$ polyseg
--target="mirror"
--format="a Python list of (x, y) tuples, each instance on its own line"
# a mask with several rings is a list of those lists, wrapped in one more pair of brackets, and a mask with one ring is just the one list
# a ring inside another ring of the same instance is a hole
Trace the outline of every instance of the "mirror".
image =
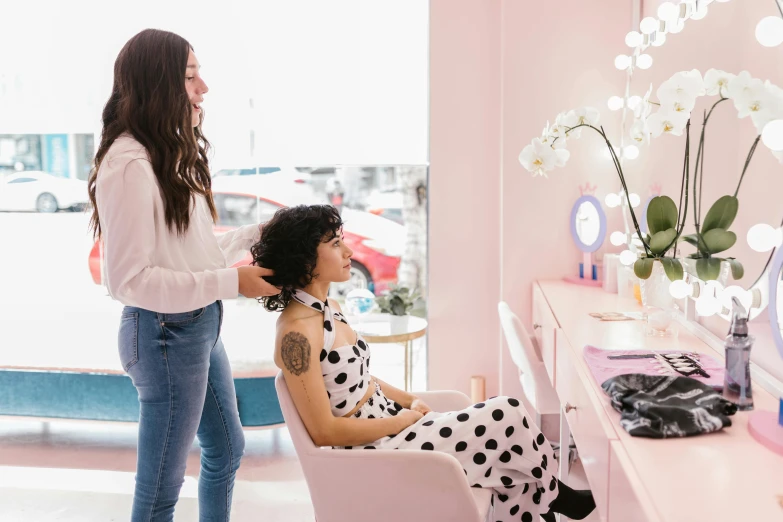
[(778, 248), (769, 271), (769, 302), (768, 309), (772, 334), (781, 357), (783, 357), (783, 248)]
[(575, 203), (572, 209), (570, 219), (570, 227), (573, 241), (583, 253), (583, 259), (579, 266), (579, 277), (566, 277), (565, 280), (572, 283), (599, 287), (602, 283), (598, 279), (597, 267), (593, 262), (593, 253), (599, 249), (605, 240), (606, 230), (606, 216), (598, 199), (591, 195), (582, 195)]
[(599, 201), (593, 196), (586, 195), (579, 198), (574, 205), (571, 215), (571, 230), (574, 241), (580, 250), (586, 253), (592, 253), (598, 250), (604, 241), (606, 232), (606, 216), (602, 209)]

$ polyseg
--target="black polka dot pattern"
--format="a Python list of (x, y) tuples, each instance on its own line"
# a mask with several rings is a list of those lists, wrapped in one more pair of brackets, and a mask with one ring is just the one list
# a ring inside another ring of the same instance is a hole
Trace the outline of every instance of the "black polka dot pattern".
[[(398, 433), (389, 433), (371, 443), (341, 448), (346, 450), (367, 449), (396, 449), (445, 452), (457, 459), (465, 475), (466, 485), (477, 488), (491, 488), (495, 516), (491, 519), (503, 522), (537, 521), (557, 495), (556, 466), (551, 448), (538, 427), (528, 419), (524, 406), (516, 398), (500, 396), (473, 405), (460, 411), (448, 412), (433, 412)], [(296, 290), (294, 299), (324, 313), (324, 348), (320, 353), (321, 372), (334, 416), (344, 416), (355, 404), (358, 408), (353, 416), (368, 424), (403, 413), (405, 409), (401, 403), (389, 399), (371, 378), (369, 369), (370, 347), (359, 337), (353, 345), (337, 346), (334, 339), (352, 339), (350, 327), (342, 314), (331, 309), (338, 306), (332, 302), (323, 302)], [(373, 393), (365, 402), (364, 397), (371, 388)]]

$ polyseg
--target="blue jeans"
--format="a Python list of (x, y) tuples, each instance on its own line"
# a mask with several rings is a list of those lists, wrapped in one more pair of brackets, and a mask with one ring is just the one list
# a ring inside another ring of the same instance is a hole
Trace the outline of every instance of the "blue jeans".
[(205, 308), (186, 313), (162, 314), (134, 307), (124, 307), (119, 334), (119, 352), (121, 361), (138, 392), (140, 408), (136, 483), (131, 522), (171, 522), (183, 481), (188, 453), (196, 435), (201, 448), (201, 466), (198, 491), (200, 522), (223, 522), (229, 520), (234, 480), (244, 449), (244, 437), (238, 414), (236, 395), (229, 362), (220, 337), (223, 309), (219, 301)]

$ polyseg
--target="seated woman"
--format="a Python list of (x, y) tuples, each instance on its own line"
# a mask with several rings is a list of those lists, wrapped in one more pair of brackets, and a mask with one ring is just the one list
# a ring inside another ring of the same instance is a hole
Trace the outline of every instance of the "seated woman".
[(282, 311), (277, 323), (275, 363), (281, 369), (296, 408), (314, 443), (344, 449), (402, 449), (431, 450), (449, 453), (461, 463), (468, 481), (473, 487), (493, 488), (494, 520), (511, 521), (554, 520), (554, 513), (562, 513), (573, 519), (583, 519), (595, 506), (590, 491), (573, 491), (555, 478), (557, 466), (552, 448), (519, 401), (509, 397), (497, 397), (456, 412), (433, 412), (418, 398), (370, 375), (371, 352), (367, 343), (350, 328), (337, 303), (327, 297), (330, 283), (349, 281), (352, 251), (343, 243), (341, 218), (335, 208), (325, 204), (282, 209), (263, 228), (261, 239), (252, 249), (255, 264), (274, 270), (274, 275), (265, 279), (282, 289), (281, 294), (260, 299), (267, 310)]

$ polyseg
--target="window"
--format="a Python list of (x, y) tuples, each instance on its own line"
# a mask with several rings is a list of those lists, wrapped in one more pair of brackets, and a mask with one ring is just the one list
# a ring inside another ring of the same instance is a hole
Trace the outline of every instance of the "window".
[[(269, 220), (279, 208), (308, 203), (333, 203), (341, 206), (355, 256), (351, 282), (331, 288), (339, 300), (355, 287), (363, 287), (379, 294), (396, 282), (424, 287), (426, 266), (428, 3), (416, 0), (387, 3), (350, 0), (339, 2), (281, 2), (199, 3), (198, 10), (182, 0), (158, 3), (155, 10), (127, 10), (120, 18), (83, 0), (18, 0), (3, 5), (3, 19), (18, 21), (0, 30), (0, 49), (14, 49), (0, 73), (0, 179), (14, 179), (0, 185), (0, 231), (4, 253), (0, 258), (0, 310), (13, 310), (13, 314), (0, 314), (0, 365), (117, 369), (116, 340), (122, 306), (106, 294), (100, 247), (88, 233), (89, 212), (74, 212), (86, 206), (86, 180), (100, 137), (101, 113), (112, 87), (114, 60), (125, 42), (145, 26), (175, 31), (191, 42), (202, 65), (201, 72), (210, 89), (205, 98), (204, 133), (212, 145), (210, 163), (217, 214), (216, 232)], [(233, 356), (244, 360), (272, 359), (276, 315), (256, 310), (249, 321), (245, 309), (260, 306), (255, 300), (238, 299), (225, 302), (224, 342)], [(403, 350), (379, 348), (372, 360), (380, 378), (401, 386)], [(414, 388), (424, 389), (425, 338), (415, 342)], [(35, 29), (42, 12), (58, 15), (45, 32)], [(68, 78), (51, 90), (51, 78)], [(29, 172), (50, 173), (37, 182)], [(413, 313), (427, 315), (424, 301)], [(389, 373), (382, 373), (384, 357), (389, 361)], [(35, 212), (53, 212), (44, 219)]]

